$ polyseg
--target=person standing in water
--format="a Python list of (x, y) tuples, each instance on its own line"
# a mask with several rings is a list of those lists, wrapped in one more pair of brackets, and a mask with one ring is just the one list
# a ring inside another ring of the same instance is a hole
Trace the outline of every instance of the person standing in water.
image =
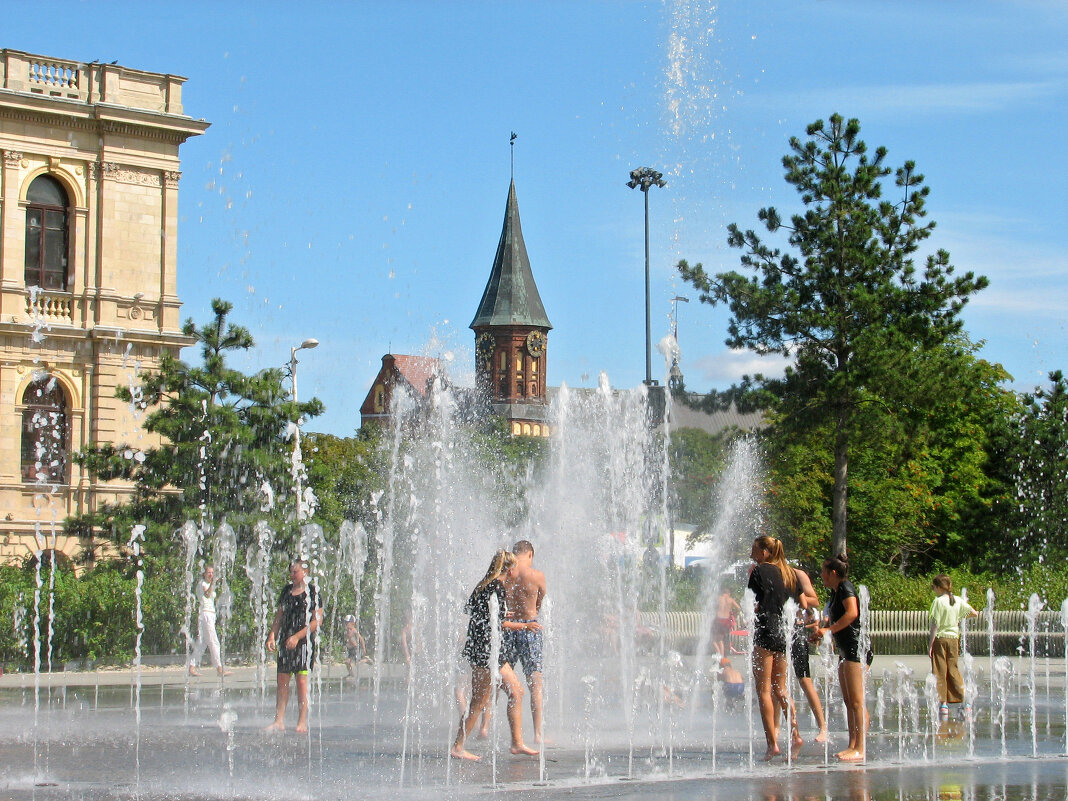
[[(978, 612), (961, 598), (953, 594), (949, 575), (939, 574), (932, 580), (932, 588), (936, 596), (930, 610), (931, 621), (928, 653), (931, 660), (932, 671), (936, 677), (940, 705), (939, 718), (946, 721), (949, 716), (949, 704), (961, 705), (964, 700), (962, 679), (958, 666), (961, 633), (959, 625), (962, 619), (978, 616)], [(966, 707), (961, 711), (962, 716), (970, 715), (970, 709)]]
[(737, 617), (741, 612), (741, 608), (728, 589), (723, 589), (717, 600), (717, 609), (712, 634), (712, 647), (722, 658), (728, 654), (731, 634), (734, 629)]
[[(512, 553), (501, 550), (495, 554), (485, 575), (473, 590), (465, 608), (470, 617), (465, 644), (462, 653), (471, 665), (471, 695), (467, 715), (462, 717), (450, 753), (453, 758), (478, 761), (480, 757), (466, 750), (464, 744), (494, 692), (491, 664), (494, 639), (499, 643), (504, 629), (538, 630), (541, 626), (536, 622), (522, 623), (506, 619), (504, 578), (514, 579), (518, 573), (515, 557)], [(511, 735), (511, 754), (538, 755), (537, 751), (526, 746), (522, 737), (522, 709), (520, 705), (523, 691), (519, 681), (501, 648), (497, 656), (497, 664), (502, 682), (509, 697), (507, 712)], [(495, 623), (491, 610), (495, 607), (497, 614)]]
[(307, 581), (308, 564), (302, 560), (295, 560), (290, 567), (290, 581), (280, 593), (275, 617), (266, 644), (267, 652), (277, 652), (276, 716), (267, 731), (284, 731), (284, 717), (289, 695), (291, 676), (295, 676), (297, 693), (298, 719), (295, 731), (299, 733), (308, 733), (308, 678), (315, 661), (317, 641), (316, 633), (322, 623), (323, 615), (322, 601), (314, 584)]
[[(528, 684), (535, 741), (538, 745), (543, 742), (543, 683), (542, 679), (543, 661), (543, 632), (540, 625), (536, 628), (505, 628), (503, 641), (507, 659), (514, 671), (521, 665)], [(518, 623), (538, 623), (541, 605), (546, 593), (546, 579), (542, 572), (533, 568), (534, 547), (528, 540), (519, 540), (513, 547), (517, 569), (515, 579), (506, 576), (503, 580), (506, 592), (506, 604), (510, 621)]]
[(791, 598), (798, 599), (799, 584), (795, 571), (786, 561), (781, 541), (773, 537), (762, 535), (754, 540), (750, 556), (755, 563), (749, 577), (748, 588), (753, 591), (756, 603), (756, 612), (754, 624), (752, 661), (754, 681), (767, 747), (763, 760), (768, 761), (781, 754), (778, 744), (779, 721), (777, 713), (780, 709), (789, 716), (792, 725), (791, 740), (792, 753), (796, 756), (803, 743), (798, 730), (793, 702), (786, 689), (787, 664), (786, 641), (783, 626), (783, 611), (786, 601)]
[(357, 628), (357, 620), (355, 615), (348, 614), (343, 617), (344, 627), (344, 638), (346, 650), (347, 677), (354, 677), (357, 665), (371, 661), (367, 656), (365, 639)]
[(836, 757), (843, 762), (861, 762), (865, 760), (866, 747), (867, 713), (865, 703), (864, 676), (860, 653), (860, 631), (861, 627), (858, 595), (852, 583), (848, 580), (849, 566), (845, 556), (841, 555), (824, 561), (821, 577), (824, 584), (832, 593), (829, 605), (829, 625), (825, 628), (816, 627), (815, 634), (820, 639), (828, 632), (832, 634), (840, 659), (838, 669), (839, 683), (846, 708), (849, 743), (847, 748), (837, 753)]
[(203, 571), (202, 577), (195, 588), (198, 601), (198, 635), (193, 650), (188, 668), (189, 676), (200, 676), (198, 669), (206, 649), (208, 650), (214, 667), (220, 676), (230, 675), (230, 671), (225, 670), (222, 663), (220, 643), (216, 629), (215, 578), (213, 565), (206, 565)]
[(818, 623), (818, 617), (813, 623), (813, 611), (818, 608), (819, 600), (807, 572), (798, 568), (794, 568), (799, 583), (801, 606), (792, 639), (791, 660), (795, 676), (804, 694), (815, 719), (818, 730), (814, 742), (825, 743), (827, 736), (827, 726), (823, 708), (816, 688), (811, 675), (809, 660), (809, 626)]

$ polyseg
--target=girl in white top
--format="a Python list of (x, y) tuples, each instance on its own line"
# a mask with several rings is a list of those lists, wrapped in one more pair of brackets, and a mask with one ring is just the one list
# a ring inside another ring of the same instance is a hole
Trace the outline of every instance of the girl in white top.
[(206, 647), (209, 651), (213, 664), (220, 676), (230, 674), (224, 670), (221, 660), (220, 642), (216, 631), (215, 580), (213, 566), (208, 565), (204, 569), (202, 579), (198, 584), (196, 590), (199, 605), (198, 622), (198, 636), (193, 651), (188, 669), (191, 676), (199, 675), (198, 668)]
[(940, 718), (948, 719), (948, 703), (959, 704), (963, 702), (963, 683), (957, 664), (960, 642), (960, 620), (978, 616), (978, 612), (962, 599), (953, 594), (949, 575), (941, 574), (932, 579), (932, 588), (936, 596), (933, 601), (930, 612), (931, 619), (929, 648), (932, 670), (937, 679), (940, 702)]

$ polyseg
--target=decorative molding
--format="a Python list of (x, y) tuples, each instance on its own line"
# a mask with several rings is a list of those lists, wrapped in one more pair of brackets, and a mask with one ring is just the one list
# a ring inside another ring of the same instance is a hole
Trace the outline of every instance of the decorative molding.
[(128, 184), (157, 187), (161, 187), (161, 178), (157, 172), (138, 169), (112, 162), (103, 162), (103, 179)]
[(98, 162), (87, 162), (86, 167), (86, 173), (88, 180), (95, 181), (99, 179), (99, 173), (100, 171)]
[(163, 174), (166, 188), (171, 189), (177, 189), (181, 176), (181, 171), (165, 171)]
[[(0, 109), (0, 119), (7, 119), (22, 122), (37, 124), (41, 123), (66, 129), (93, 132), (104, 132), (135, 136), (144, 139), (180, 145), (199, 132), (174, 131), (162, 128), (155, 128), (147, 124), (143, 125), (129, 123), (63, 116), (48, 113), (5, 109)], [(189, 119), (176, 115), (165, 115), (181, 122)]]
[(4, 159), (4, 163), (6, 167), (17, 168), (23, 157), (21, 152), (9, 150), (3, 151)]

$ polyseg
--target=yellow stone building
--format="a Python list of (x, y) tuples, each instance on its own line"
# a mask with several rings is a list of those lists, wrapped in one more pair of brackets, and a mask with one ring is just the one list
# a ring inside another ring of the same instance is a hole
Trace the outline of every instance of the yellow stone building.
[(185, 115), (182, 102), (183, 77), (140, 71), (113, 64), (81, 63), (0, 48), (0, 346), (0, 562), (18, 560), (53, 547), (63, 557), (76, 558), (88, 544), (62, 535), (63, 518), (121, 498), (130, 487), (93, 482), (69, 457), (90, 442), (155, 444), (140, 432), (138, 414), (114, 395), (117, 385), (135, 385), (138, 373), (155, 369), (163, 352), (175, 354), (189, 341), (181, 333), (176, 271), (180, 145), (210, 125)]

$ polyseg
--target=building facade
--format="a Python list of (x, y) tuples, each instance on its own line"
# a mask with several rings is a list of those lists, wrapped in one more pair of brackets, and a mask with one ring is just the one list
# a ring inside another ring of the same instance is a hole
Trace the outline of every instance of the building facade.
[(15, 561), (48, 549), (76, 561), (92, 543), (62, 536), (63, 519), (124, 499), (131, 487), (93, 482), (70, 458), (88, 443), (132, 443), (129, 458), (138, 458), (138, 448), (159, 444), (139, 429), (140, 410), (114, 397), (117, 386), (137, 386), (140, 373), (156, 369), (164, 352), (176, 355), (189, 340), (181, 333), (176, 260), (181, 143), (207, 129), (208, 123), (185, 115), (182, 104), (183, 77), (139, 71), (116, 65), (87, 64), (0, 49), (0, 349), (0, 561)]

